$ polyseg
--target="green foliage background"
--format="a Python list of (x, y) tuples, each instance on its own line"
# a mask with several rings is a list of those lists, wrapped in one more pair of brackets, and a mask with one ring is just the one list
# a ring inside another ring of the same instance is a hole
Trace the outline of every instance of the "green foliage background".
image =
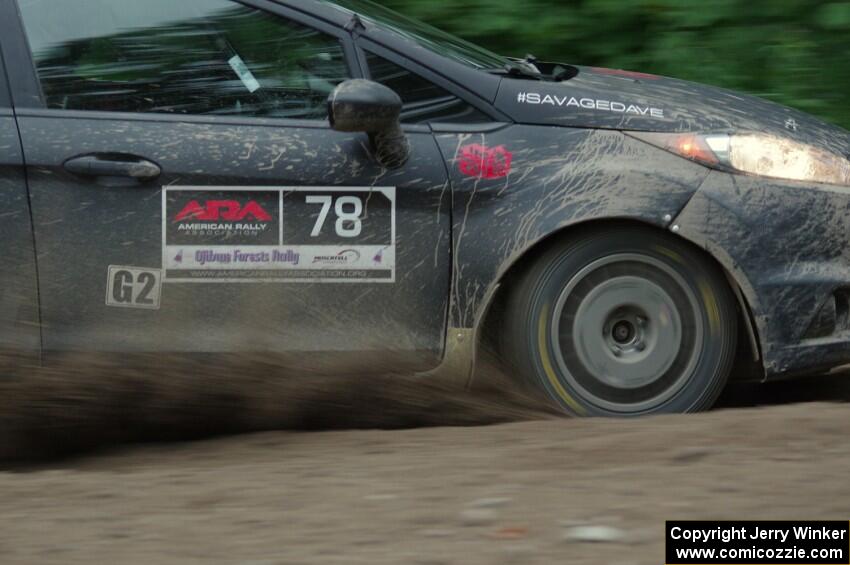
[(642, 71), (702, 82), (744, 91), (810, 112), (850, 129), (850, 0), (378, 0), (380, 3), (506, 55), (521, 56), (531, 52), (540, 59)]

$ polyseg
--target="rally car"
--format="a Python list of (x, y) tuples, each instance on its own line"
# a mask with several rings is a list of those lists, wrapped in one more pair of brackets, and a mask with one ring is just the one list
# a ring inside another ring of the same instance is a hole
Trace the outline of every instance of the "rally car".
[(69, 353), (199, 355), (212, 362), (218, 355), (249, 354), (291, 370), (352, 374), (364, 378), (378, 371), (449, 375), (467, 385), (479, 351), (490, 346), (516, 375), (540, 390), (568, 414), (626, 416), (707, 409), (732, 375), (765, 378), (824, 370), (850, 360), (850, 133), (800, 112), (724, 90), (647, 74), (503, 57), (363, 0), (66, 0), (59, 2), (0, 0), (0, 188), (3, 254), (0, 336), (2, 349), (30, 354), (49, 366)]

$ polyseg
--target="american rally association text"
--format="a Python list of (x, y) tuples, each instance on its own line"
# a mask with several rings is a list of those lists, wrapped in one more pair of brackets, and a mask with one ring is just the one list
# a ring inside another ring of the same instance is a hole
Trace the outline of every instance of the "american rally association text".
[(784, 543), (789, 540), (839, 540), (846, 539), (847, 530), (826, 528), (828, 527), (814, 528), (810, 526), (804, 526), (789, 528), (777, 528), (773, 529), (757, 526), (749, 527), (745, 526), (737, 527), (719, 527), (708, 529), (693, 529), (676, 526), (671, 529), (670, 534), (671, 538), (677, 540), (682, 539), (705, 543), (720, 541), (724, 543), (734, 540), (776, 540)]

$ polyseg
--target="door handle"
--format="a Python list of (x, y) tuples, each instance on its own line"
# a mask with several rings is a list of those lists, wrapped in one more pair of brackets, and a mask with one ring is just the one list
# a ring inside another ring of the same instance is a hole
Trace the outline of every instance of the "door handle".
[(155, 163), (146, 159), (129, 155), (113, 154), (92, 154), (69, 159), (64, 164), (65, 170), (77, 175), (95, 177), (121, 177), (135, 180), (141, 182), (153, 180), (159, 177), (162, 172), (161, 168)]

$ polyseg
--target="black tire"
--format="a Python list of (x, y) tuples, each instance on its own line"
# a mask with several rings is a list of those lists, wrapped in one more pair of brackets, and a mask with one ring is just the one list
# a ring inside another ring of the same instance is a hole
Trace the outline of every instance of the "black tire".
[(736, 305), (724, 275), (708, 259), (681, 240), (649, 227), (615, 226), (588, 230), (568, 240), (555, 242), (517, 279), (508, 298), (501, 338), (501, 350), (508, 364), (569, 414), (580, 416), (634, 416), (650, 414), (694, 412), (710, 408), (721, 393), (733, 366), (737, 336)]

